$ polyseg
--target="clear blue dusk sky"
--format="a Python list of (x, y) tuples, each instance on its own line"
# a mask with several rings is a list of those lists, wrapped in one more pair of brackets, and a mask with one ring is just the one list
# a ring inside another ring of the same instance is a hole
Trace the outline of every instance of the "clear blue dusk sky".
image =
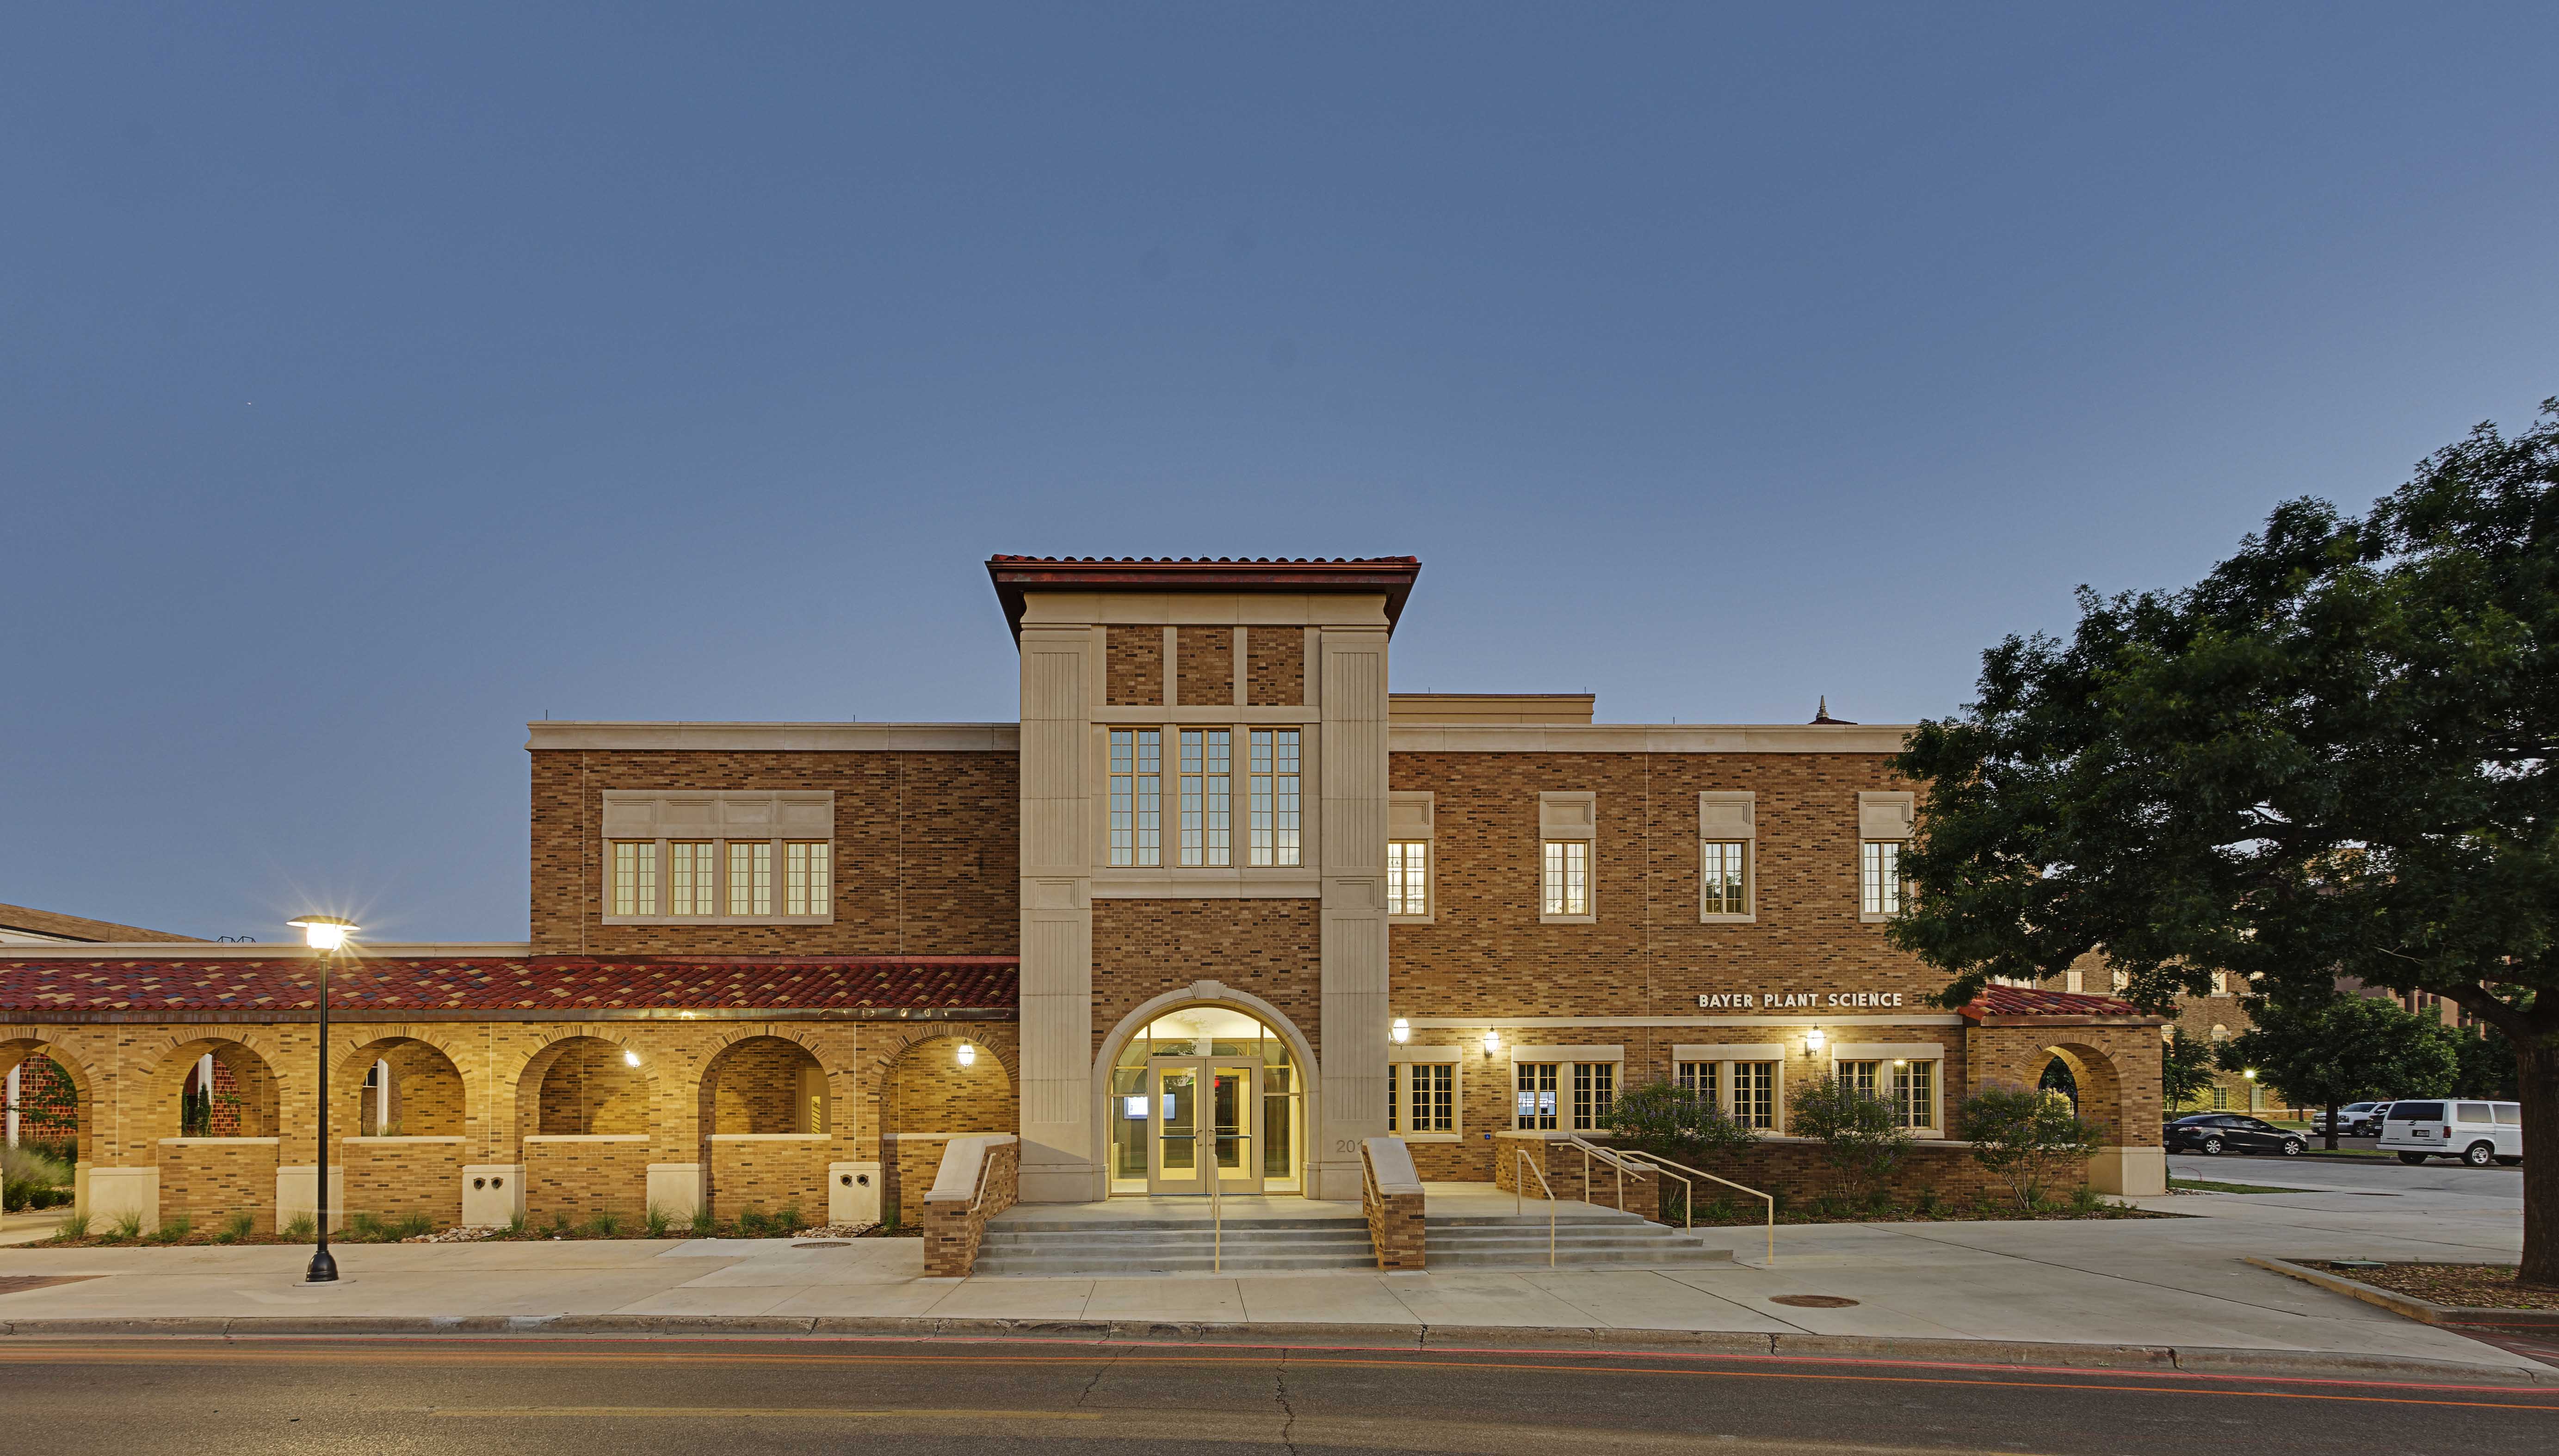
[(979, 564), (988, 553), (1418, 554), (1427, 565), (1397, 646), (1397, 685), (1424, 690), (1594, 690), (1613, 721), (1802, 721), (1823, 692), (1843, 717), (1895, 722), (1951, 710), (2000, 634), (2065, 625), (2072, 591), (2185, 583), (2286, 496), (2366, 502), (2482, 417), (2517, 426), (2559, 385), (2559, 38), (2551, 6), (15, 6), (0, 39), (0, 900), (190, 933), (274, 937), (307, 904), (352, 911), (381, 938), (522, 938), (527, 719), (1006, 719), (1015, 657)]

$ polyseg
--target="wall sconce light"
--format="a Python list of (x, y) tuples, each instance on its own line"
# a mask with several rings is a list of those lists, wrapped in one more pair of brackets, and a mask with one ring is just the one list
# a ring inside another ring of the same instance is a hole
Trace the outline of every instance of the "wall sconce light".
[(2258, 1070), (2251, 1068), (2244, 1071), (2243, 1075), (2245, 1079), (2252, 1081), (2258, 1079)]
[(1403, 1017), (1395, 1017), (1390, 1026), (1390, 1038), (1393, 1043), (1400, 1045), (1409, 1043), (1411, 1035), (1411, 1028), (1409, 1020)]
[(977, 1051), (973, 1043), (963, 1040), (958, 1049), (956, 1055), (958, 1065), (964, 1068), (972, 1067), (977, 1059)]
[(1825, 1032), (1817, 1026), (1806, 1030), (1805, 1043), (1809, 1052), (1818, 1053), (1823, 1049), (1826, 1043)]
[(1894, 1059), (1892, 1065), (1897, 1070), (1906, 1069), (1908, 1063), (1906, 1059)]
[(641, 1065), (641, 1057), (634, 1051), (625, 1051), (624, 1060), (629, 1067), (636, 1068)]
[(1490, 1058), (1497, 1054), (1500, 1044), (1500, 1040), (1497, 1030), (1487, 1029), (1484, 1033), (1482, 1039), (1482, 1046), (1485, 1057)]

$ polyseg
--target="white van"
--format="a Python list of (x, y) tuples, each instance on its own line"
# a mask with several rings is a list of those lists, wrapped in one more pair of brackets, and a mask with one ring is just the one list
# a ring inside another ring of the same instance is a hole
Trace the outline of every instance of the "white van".
[(2421, 1164), (2430, 1156), (2456, 1156), (2473, 1167), (2486, 1167), (2491, 1161), (2508, 1165), (2520, 1164), (2522, 1152), (2520, 1106), (2518, 1102), (2448, 1099), (2399, 1100), (2390, 1105), (2378, 1143), (2381, 1149), (2396, 1152), (2403, 1164)]

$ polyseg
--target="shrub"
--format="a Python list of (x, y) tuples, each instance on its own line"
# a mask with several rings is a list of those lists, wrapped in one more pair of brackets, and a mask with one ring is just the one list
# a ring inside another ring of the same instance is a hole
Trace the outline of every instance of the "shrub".
[(91, 1220), (88, 1214), (75, 1212), (59, 1224), (53, 1237), (58, 1241), (68, 1241), (86, 1238), (90, 1231)]
[(388, 1230), (389, 1235), (394, 1240), (422, 1236), (434, 1232), (434, 1223), (427, 1215), (417, 1212), (411, 1212), (400, 1217)]
[(1675, 1162), (1695, 1163), (1709, 1156), (1735, 1153), (1753, 1141), (1754, 1133), (1699, 1092), (1659, 1080), (1627, 1090), (1614, 1098), (1604, 1122), (1624, 1144)]
[(690, 1221), (690, 1231), (696, 1237), (709, 1237), (715, 1231), (715, 1222), (711, 1211), (706, 1204), (697, 1207), (693, 1212)]
[(163, 1220), (158, 1229), (151, 1237), (155, 1241), (165, 1244), (182, 1242), (192, 1231), (192, 1218), (182, 1215), (174, 1218)]
[(740, 1212), (735, 1221), (736, 1235), (741, 1238), (764, 1238), (768, 1228), (766, 1217), (760, 1210), (747, 1209)]
[(2102, 1128), (2081, 1116), (2067, 1099), (2020, 1086), (1994, 1086), (1981, 1089), (1959, 1104), (1954, 1121), (1955, 1135), (1974, 1144), (1974, 1158), (2009, 1185), (2021, 1207), (2032, 1210), (2041, 1201), (2046, 1188), (2065, 1176), (2075, 1184), (2086, 1161), (2102, 1145)]
[(599, 1212), (589, 1223), (587, 1231), (590, 1237), (603, 1238), (617, 1238), (622, 1228), (621, 1217), (610, 1212)]
[(652, 1238), (662, 1238), (667, 1237), (672, 1221), (670, 1216), (661, 1205), (651, 1201), (647, 1208), (644, 1220), (647, 1236)]
[(350, 1212), (342, 1237), (348, 1242), (383, 1242), (387, 1233), (380, 1218), (376, 1214), (369, 1212)]
[(0, 1210), (17, 1211), (51, 1206), (60, 1200), (54, 1197), (55, 1191), (73, 1183), (73, 1171), (70, 1165), (33, 1147), (0, 1145)]
[(129, 1210), (117, 1217), (111, 1226), (107, 1237), (121, 1240), (136, 1239), (142, 1236), (144, 1216), (139, 1210)]
[(215, 1241), (226, 1244), (235, 1243), (252, 1232), (254, 1225), (254, 1215), (247, 1210), (236, 1210), (226, 1217), (222, 1227), (214, 1236)]
[(518, 1209), (512, 1215), (506, 1227), (508, 1234), (512, 1237), (525, 1235), (527, 1225), (527, 1214), (523, 1211)]
[(297, 1214), (278, 1231), (285, 1239), (293, 1241), (307, 1241), (315, 1238), (317, 1228), (314, 1215), (310, 1211)]
[(776, 1217), (773, 1231), (778, 1235), (786, 1235), (795, 1234), (803, 1228), (806, 1222), (799, 1207), (795, 1203), (784, 1207)]
[(1820, 1076), (1801, 1083), (1790, 1101), (1789, 1131), (1822, 1143), (1821, 1160), (1832, 1170), (1838, 1195), (1844, 1202), (1862, 1206), (1877, 1194), (1879, 1185), (1899, 1167), (1912, 1141), (1910, 1132), (1900, 1125), (1893, 1105), (1872, 1092), (1836, 1076)]

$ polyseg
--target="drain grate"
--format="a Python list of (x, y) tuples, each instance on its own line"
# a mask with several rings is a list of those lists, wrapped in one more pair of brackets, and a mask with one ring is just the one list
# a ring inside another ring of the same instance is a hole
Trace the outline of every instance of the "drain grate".
[(100, 1277), (102, 1275), (78, 1275), (45, 1276), (22, 1275), (18, 1276), (0, 1276), (0, 1295), (14, 1294)]
[(791, 1246), (796, 1249), (821, 1248), (828, 1248), (848, 1246), (849, 1240), (815, 1240), (795, 1242)]
[(1861, 1301), (1845, 1297), (1826, 1295), (1798, 1294), (1771, 1297), (1769, 1302), (1793, 1307), (1812, 1308), (1841, 1308), (1857, 1306)]

